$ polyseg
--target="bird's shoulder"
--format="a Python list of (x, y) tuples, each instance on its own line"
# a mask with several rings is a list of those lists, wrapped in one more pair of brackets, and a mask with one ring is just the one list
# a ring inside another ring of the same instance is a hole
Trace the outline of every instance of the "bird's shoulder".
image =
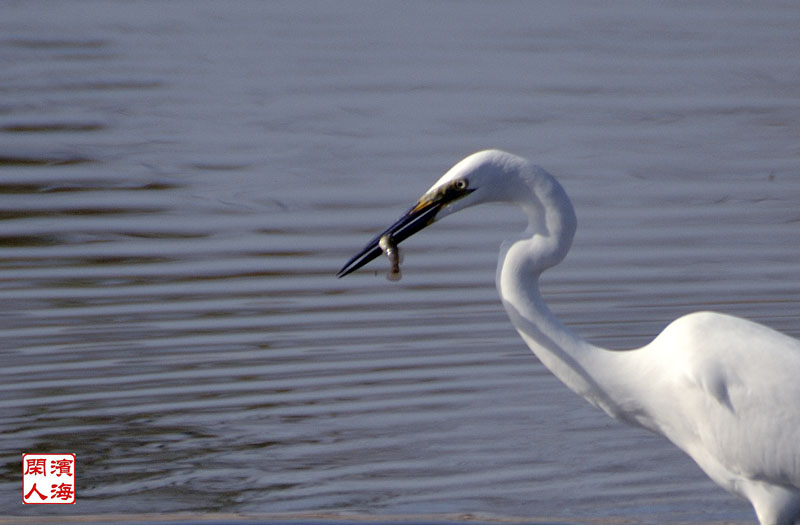
[(673, 378), (690, 387), (699, 388), (730, 409), (734, 409), (732, 396), (738, 391), (744, 398), (751, 397), (756, 392), (775, 401), (797, 399), (800, 394), (800, 383), (796, 379), (800, 374), (800, 341), (764, 325), (745, 319), (721, 313), (704, 311), (686, 315), (672, 322), (653, 342), (660, 356), (659, 360), (673, 372)]
[(797, 359), (800, 363), (800, 341), (765, 325), (743, 318), (711, 311), (702, 311), (685, 315), (675, 320), (666, 327), (654, 342), (660, 342), (659, 346), (669, 345), (671, 351), (684, 353), (693, 358), (706, 358), (731, 362), (747, 360), (747, 355), (762, 357), (771, 356), (775, 358)]
[[(659, 370), (651, 369), (656, 385), (669, 410), (660, 404), (658, 427), (709, 471), (709, 465), (723, 465), (737, 476), (752, 479), (779, 479), (787, 485), (800, 487), (800, 458), (797, 446), (800, 434), (800, 341), (759, 323), (720, 313), (700, 312), (682, 317), (670, 324), (653, 342), (652, 350), (658, 352), (658, 358), (651, 354)], [(670, 419), (663, 417), (665, 411), (673, 415)]]

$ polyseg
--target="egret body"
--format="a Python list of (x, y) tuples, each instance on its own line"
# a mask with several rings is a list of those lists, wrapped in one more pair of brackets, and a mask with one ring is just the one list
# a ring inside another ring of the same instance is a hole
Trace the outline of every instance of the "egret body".
[(506, 202), (520, 206), (529, 219), (527, 231), (502, 245), (495, 281), (504, 306), (518, 332), (542, 363), (572, 390), (614, 418), (661, 434), (690, 456), (711, 479), (730, 492), (751, 501), (761, 525), (790, 525), (800, 518), (800, 341), (762, 325), (732, 316), (710, 312), (693, 313), (673, 321), (652, 342), (641, 348), (623, 351), (602, 349), (580, 338), (553, 315), (540, 295), (539, 278), (543, 271), (559, 263), (569, 251), (577, 223), (573, 208), (562, 186), (545, 170), (509, 153), (493, 150), (473, 154), (458, 163), (431, 187), (410, 210), (348, 262), (338, 274), (341, 278), (380, 255), (379, 239), (389, 234), (397, 244), (431, 223), (464, 208), (487, 202)]

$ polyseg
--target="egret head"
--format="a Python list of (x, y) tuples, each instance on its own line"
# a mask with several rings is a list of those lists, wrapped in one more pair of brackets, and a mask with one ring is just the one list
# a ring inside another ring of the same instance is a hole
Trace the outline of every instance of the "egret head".
[(420, 201), (430, 200), (442, 202), (441, 208), (433, 220), (437, 220), (465, 208), (487, 202), (516, 202), (521, 195), (529, 196), (531, 192), (527, 184), (522, 183), (521, 177), (530, 165), (525, 159), (500, 150), (485, 150), (473, 154), (460, 161), (449, 170), (421, 197)]
[(381, 254), (380, 239), (390, 234), (395, 243), (399, 243), (434, 222), (464, 208), (487, 202), (515, 202), (525, 207), (533, 205), (538, 213), (542, 211), (533, 189), (538, 184), (535, 179), (542, 178), (555, 181), (545, 171), (535, 167), (523, 158), (498, 150), (486, 150), (468, 156), (450, 169), (397, 221), (370, 241), (362, 250), (347, 262), (337, 275), (342, 277), (360, 268)]

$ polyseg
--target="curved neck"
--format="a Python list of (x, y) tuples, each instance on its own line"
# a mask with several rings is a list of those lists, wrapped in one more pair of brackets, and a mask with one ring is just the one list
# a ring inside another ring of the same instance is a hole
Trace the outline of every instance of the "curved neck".
[[(535, 199), (518, 202), (529, 216), (530, 224), (526, 236), (505, 245), (501, 252), (496, 279), (498, 290), (512, 323), (530, 348), (547, 368), (572, 390), (614, 417), (635, 422), (635, 414), (641, 410), (634, 395), (627, 395), (626, 381), (632, 376), (625, 371), (632, 364), (627, 352), (608, 351), (590, 344), (561, 323), (548, 308), (540, 294), (539, 277), (543, 271), (561, 261), (569, 249), (576, 224), (575, 216), (571, 205), (563, 190), (554, 179), (547, 177), (545, 187), (531, 187)], [(614, 398), (610, 397), (608, 392), (614, 392)]]
[[(593, 345), (582, 338), (560, 322), (550, 310), (542, 298), (539, 289), (539, 273), (527, 273), (522, 266), (503, 264), (499, 275), (498, 284), (503, 304), (513, 324), (528, 346), (545, 366), (570, 389), (613, 417), (635, 423), (639, 422), (635, 416), (642, 412), (634, 395), (628, 396), (620, 394), (627, 390), (624, 383), (631, 375), (626, 372), (628, 363), (625, 357), (629, 352), (609, 351)], [(505, 254), (505, 260), (531, 241), (516, 242)], [(613, 399), (607, 392), (614, 392)]]

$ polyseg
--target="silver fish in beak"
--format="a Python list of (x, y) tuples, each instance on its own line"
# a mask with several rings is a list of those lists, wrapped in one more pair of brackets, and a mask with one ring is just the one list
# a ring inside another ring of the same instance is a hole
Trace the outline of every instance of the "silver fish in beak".
[(433, 188), (419, 199), (417, 203), (404, 214), (392, 225), (369, 241), (365, 247), (348, 261), (337, 274), (339, 278), (343, 277), (357, 270), (376, 258), (384, 251), (381, 246), (381, 240), (386, 238), (387, 255), (392, 260), (395, 256), (388, 253), (393, 250), (398, 258), (398, 277), (399, 275), (399, 255), (397, 245), (411, 236), (434, 222), (441, 209), (454, 201), (466, 196), (474, 190), (469, 188), (467, 182), (461, 178), (438, 187)]

